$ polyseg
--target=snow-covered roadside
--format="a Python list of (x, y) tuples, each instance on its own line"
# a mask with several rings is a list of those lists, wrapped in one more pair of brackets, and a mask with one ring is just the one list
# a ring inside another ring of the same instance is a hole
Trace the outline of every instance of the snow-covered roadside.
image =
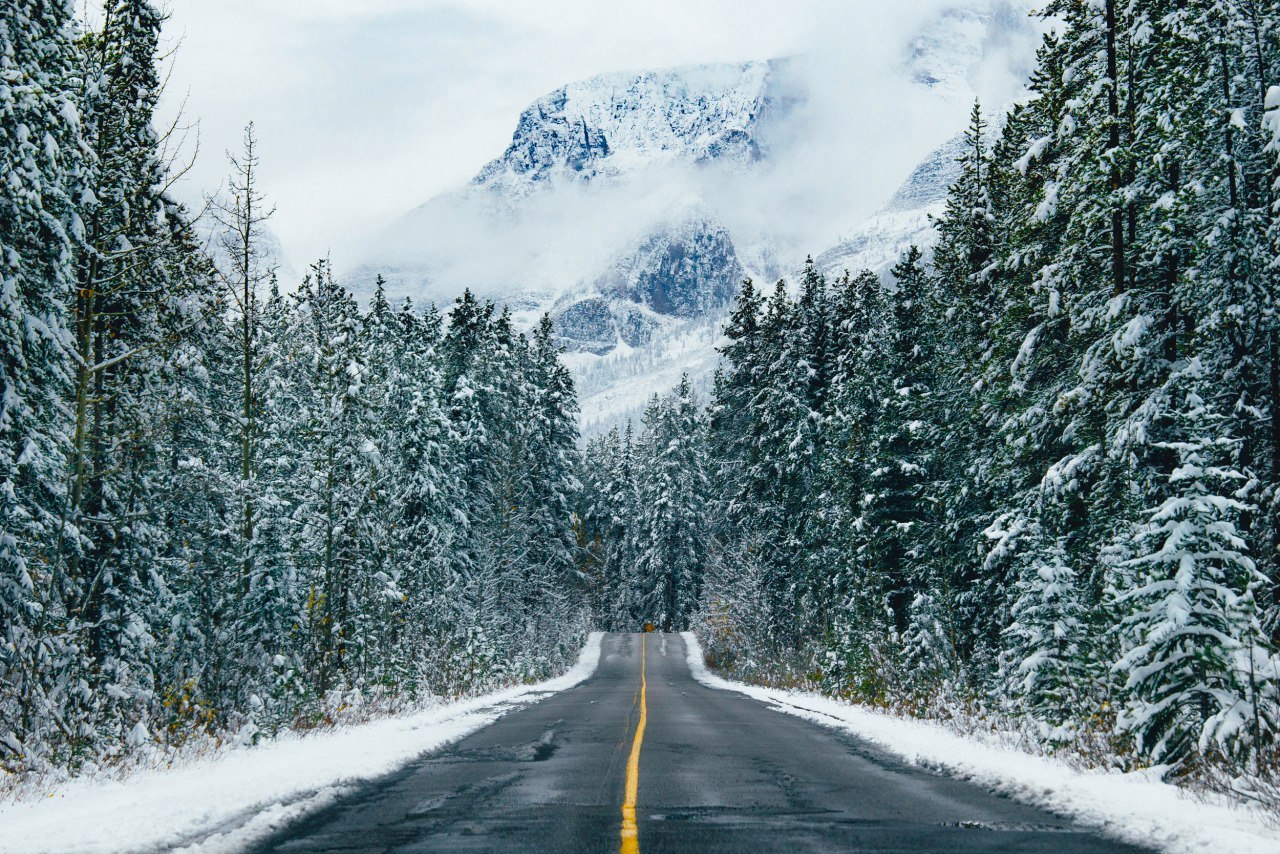
[(1059, 760), (1028, 754), (1013, 747), (990, 744), (964, 737), (931, 722), (901, 718), (814, 694), (765, 688), (726, 680), (708, 671), (699, 642), (691, 631), (683, 634), (689, 667), (695, 679), (708, 687), (736, 691), (771, 704), (777, 710), (848, 732), (890, 751), (919, 766), (935, 769), (1097, 828), (1113, 838), (1170, 852), (1232, 852), (1236, 854), (1275, 854), (1280, 851), (1280, 830), (1268, 826), (1258, 815), (1213, 798), (1197, 796), (1155, 778), (1153, 774), (1078, 770)]
[(0, 852), (115, 852), (172, 849), (206, 852), (240, 850), (303, 814), (328, 804), (359, 783), (393, 771), (423, 753), (462, 738), (512, 711), (574, 686), (592, 676), (600, 658), (601, 633), (592, 633), (576, 664), (561, 677), (411, 714), (304, 736), (285, 736), (256, 747), (233, 750), (172, 769), (144, 771), (118, 782), (84, 780), (70, 783), (42, 800), (0, 804)]

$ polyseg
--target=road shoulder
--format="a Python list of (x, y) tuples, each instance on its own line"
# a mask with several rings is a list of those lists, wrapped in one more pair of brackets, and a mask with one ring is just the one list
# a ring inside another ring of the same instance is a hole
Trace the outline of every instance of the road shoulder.
[(457, 741), (512, 712), (580, 684), (592, 676), (599, 664), (602, 634), (593, 632), (574, 666), (562, 676), (536, 684), (519, 686), (463, 701), (434, 706), (418, 712), (306, 735), (289, 734), (259, 746), (231, 749), (175, 767), (140, 771), (123, 780), (80, 779), (71, 781), (43, 797), (0, 804), (0, 852), (112, 852), (165, 849), (216, 851), (241, 849), (330, 804), (359, 785), (392, 772), (422, 755)]
[(865, 740), (917, 767), (937, 771), (1065, 817), (1119, 841), (1174, 852), (1232, 851), (1236, 854), (1274, 854), (1280, 850), (1280, 830), (1268, 825), (1262, 816), (1219, 799), (1197, 796), (1159, 780), (1156, 771), (1122, 773), (1077, 769), (1057, 759), (1029, 754), (1013, 746), (964, 737), (933, 722), (906, 719), (811, 693), (778, 690), (726, 680), (707, 669), (699, 641), (692, 632), (684, 632), (687, 662), (694, 679), (709, 688), (737, 692), (765, 703), (778, 712), (793, 715)]

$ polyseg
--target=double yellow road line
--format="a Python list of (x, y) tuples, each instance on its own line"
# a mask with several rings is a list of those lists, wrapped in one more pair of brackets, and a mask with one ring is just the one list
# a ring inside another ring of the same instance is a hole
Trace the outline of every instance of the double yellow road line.
[(646, 640), (648, 635), (642, 634), (641, 661), (641, 678), (639, 696), (639, 717), (628, 762), (622, 816), (620, 854), (639, 854), (638, 831), (636, 820), (636, 810), (639, 776), (639, 762), (644, 733), (647, 721)]

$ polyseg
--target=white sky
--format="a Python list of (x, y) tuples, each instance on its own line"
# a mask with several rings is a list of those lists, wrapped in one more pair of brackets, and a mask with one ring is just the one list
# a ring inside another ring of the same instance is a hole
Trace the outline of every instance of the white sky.
[(520, 110), (538, 97), (572, 80), (615, 70), (766, 58), (858, 42), (868, 23), (911, 17), (942, 0), (537, 0), (166, 0), (170, 19), (165, 35), (175, 51), (165, 109), (170, 115), (183, 101), (186, 120), (198, 122), (200, 149), (194, 168), (178, 192), (191, 204), (217, 188), (226, 170), (224, 151), (238, 147), (243, 124), (254, 120), (260, 137), (264, 187), (278, 208), (273, 227), (296, 266), (331, 251), (339, 267), (354, 260), (360, 246), (400, 215), (443, 190), (458, 186), (506, 148)]
[(296, 265), (332, 250), (338, 263), (391, 220), (439, 192), (461, 184), (506, 148), (521, 108), (568, 81), (611, 70), (775, 56), (798, 49), (825, 2), (782, 3), (760, 0), (653, 0), (627, 4), (597, 0), (247, 0), (170, 0), (167, 38), (177, 43), (166, 107), (171, 111), (185, 98), (184, 116), (199, 123), (200, 151), (193, 171), (180, 191), (192, 204), (217, 187), (225, 172), (224, 150), (238, 146), (242, 125), (254, 120), (261, 140), (264, 186), (279, 208), (273, 226)]

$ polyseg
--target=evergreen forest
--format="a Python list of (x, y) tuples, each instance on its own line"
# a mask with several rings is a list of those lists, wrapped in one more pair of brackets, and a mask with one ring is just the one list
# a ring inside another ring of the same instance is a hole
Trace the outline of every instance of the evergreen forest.
[(793, 283), (744, 283), (726, 328), (721, 367), (703, 409), (686, 386), (652, 403), (639, 430), (613, 431), (588, 447), (585, 511), (606, 623), (624, 627), (655, 614), (662, 625), (698, 631), (711, 664), (760, 682), (805, 686), (897, 712), (1015, 730), (1045, 750), (1063, 750), (1114, 767), (1166, 766), (1175, 779), (1231, 780), (1241, 769), (1275, 778), (1280, 705), (1280, 281), (1280, 86), (1280, 6), (1247, 0), (1053, 0), (1043, 11), (1062, 23), (1042, 43), (1026, 99), (994, 122), (975, 104), (960, 167), (932, 246), (909, 249), (887, 277), (852, 270), (832, 281), (810, 266)]
[(161, 86), (157, 53), (162, 17), (148, 0), (112, 0), (99, 30), (81, 32), (65, 3), (19, 0), (0, 16), (0, 671), (0, 766), (13, 773), (101, 767), (142, 745), (175, 748), (194, 737), (246, 743), (266, 734), (547, 677), (575, 659), (591, 619), (571, 518), (577, 487), (577, 408), (549, 323), (523, 335), (506, 312), (466, 294), (443, 316), (431, 306), (389, 305), (381, 290), (363, 307), (336, 281), (327, 258), (283, 293), (267, 250), (270, 207), (258, 181), (259, 158), (252, 125), (231, 162), (229, 181), (202, 218), (215, 224), (202, 238), (195, 215), (171, 198), (174, 137), (157, 131), (153, 116)]
[(12, 774), (103, 767), (144, 744), (176, 749), (192, 738), (239, 742), (555, 675), (575, 658), (590, 628), (633, 631), (646, 623), (700, 635), (709, 663), (741, 679), (806, 687), (893, 712), (1016, 730), (1038, 747), (1125, 769), (1162, 765), (1173, 779), (1223, 784), (1280, 779), (1280, 86), (1280, 5), (1272, 0), (1049, 0), (1042, 13), (1060, 23), (1044, 38), (1026, 96), (1003, 116), (974, 105), (960, 171), (931, 244), (910, 248), (888, 274), (854, 270), (828, 278), (811, 263), (791, 282), (744, 282), (730, 313), (713, 388), (701, 401), (691, 380), (650, 402), (641, 423), (580, 442), (576, 394), (549, 318), (524, 331), (505, 307), (465, 294), (446, 307), (354, 298), (322, 258), (300, 282), (280, 282), (269, 250), (271, 210), (252, 124), (205, 212), (176, 202), (178, 131), (157, 127), (163, 17), (149, 0), (109, 0), (99, 26), (84, 28), (65, 2), (10, 0), (0, 28), (0, 765)]

